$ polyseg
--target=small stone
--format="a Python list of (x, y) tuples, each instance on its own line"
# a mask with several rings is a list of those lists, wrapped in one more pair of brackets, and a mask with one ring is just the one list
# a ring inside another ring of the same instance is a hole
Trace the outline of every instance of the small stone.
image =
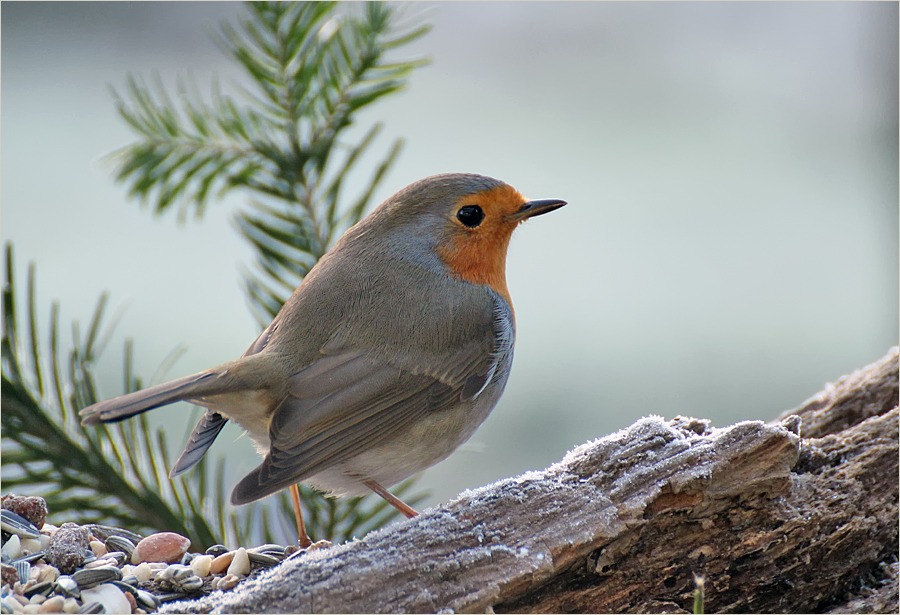
[(225, 572), (231, 563), (234, 556), (234, 552), (228, 552), (218, 556), (211, 562), (210, 571), (213, 574), (219, 574)]
[(27, 604), (23, 609), (23, 613), (30, 615), (35, 615), (39, 612), (40, 605), (36, 604)]
[(29, 555), (41, 552), (42, 548), (40, 538), (26, 538), (24, 539), (20, 539), (20, 548), (23, 555)]
[(104, 543), (96, 540), (92, 540), (89, 544), (91, 551), (99, 558), (105, 555), (108, 551), (108, 550)]
[(58, 569), (48, 564), (38, 564), (38, 568), (40, 569), (40, 575), (38, 579), (39, 582), (44, 582), (48, 581), (53, 582), (61, 575)]
[(0, 567), (0, 580), (4, 585), (8, 584), (11, 588), (15, 584), (18, 579), (18, 574), (15, 567), (7, 564), (2, 564)]
[(88, 551), (90, 534), (88, 529), (72, 523), (64, 523), (53, 535), (45, 552), (45, 560), (58, 569), (61, 573), (68, 574), (84, 563), (87, 549)]
[(163, 532), (148, 536), (140, 541), (136, 546), (132, 559), (132, 564), (138, 564), (142, 562), (154, 562), (177, 563), (187, 551), (191, 544), (189, 539), (173, 532)]
[(236, 550), (232, 561), (227, 570), (227, 574), (230, 575), (246, 576), (250, 571), (250, 560), (247, 552), (244, 547), (241, 547)]
[(0, 499), (0, 507), (14, 512), (26, 519), (37, 528), (40, 530), (44, 524), (48, 511), (45, 499), (41, 497), (33, 496), (17, 496), (13, 494), (8, 494)]
[(62, 609), (64, 613), (74, 614), (78, 612), (80, 606), (76, 599), (71, 597), (65, 599)]
[(3, 561), (9, 561), (17, 559), (21, 554), (21, 542), (18, 535), (12, 534), (0, 550), (7, 559)]
[(30, 597), (29, 600), (30, 603), (39, 605), (46, 601), (47, 597), (42, 594), (35, 594)]
[(232, 589), (240, 582), (240, 578), (237, 576), (232, 574), (228, 574), (220, 579), (217, 585), (217, 589), (224, 591)]
[(82, 590), (82, 597), (85, 604), (93, 602), (99, 602), (103, 607), (105, 613), (116, 614), (127, 614), (131, 613), (131, 606), (124, 593), (116, 586), (108, 583), (104, 583), (93, 588)]
[(130, 613), (133, 613), (137, 611), (138, 607), (137, 601), (135, 597), (130, 593), (124, 592), (124, 594), (129, 603), (131, 607)]
[(151, 576), (151, 570), (150, 566), (146, 563), (141, 563), (133, 568), (129, 573), (133, 575), (137, 578), (139, 582), (146, 582), (150, 580)]
[(106, 566), (118, 566), (117, 560), (114, 558), (104, 558), (95, 560), (84, 565), (84, 568), (87, 569), (96, 568)]
[(55, 596), (46, 600), (41, 604), (41, 608), (37, 610), (40, 613), (57, 613), (62, 611), (65, 603), (65, 598), (61, 596)]
[(209, 576), (211, 564), (213, 560), (213, 555), (200, 555), (192, 560), (190, 566), (196, 576), (203, 578)]

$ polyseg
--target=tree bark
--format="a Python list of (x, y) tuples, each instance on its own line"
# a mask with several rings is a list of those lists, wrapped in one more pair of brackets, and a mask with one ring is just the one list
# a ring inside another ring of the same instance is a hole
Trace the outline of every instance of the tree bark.
[(842, 379), (774, 423), (749, 421), (718, 429), (699, 419), (648, 417), (617, 433), (575, 448), (554, 466), (461, 494), (457, 500), (350, 543), (304, 554), (226, 593), (219, 592), (196, 601), (166, 605), (163, 612), (287, 612), (291, 613), (390, 612), (692, 612), (696, 577), (704, 578), (706, 612), (898, 612), (898, 351), (895, 347), (882, 360)]

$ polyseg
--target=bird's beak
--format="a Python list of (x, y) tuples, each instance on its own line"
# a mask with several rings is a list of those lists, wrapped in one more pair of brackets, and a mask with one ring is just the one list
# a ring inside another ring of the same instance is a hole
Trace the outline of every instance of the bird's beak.
[(546, 199), (542, 200), (535, 200), (524, 203), (518, 210), (509, 217), (516, 222), (520, 222), (528, 218), (551, 212), (567, 204), (567, 202), (559, 199)]

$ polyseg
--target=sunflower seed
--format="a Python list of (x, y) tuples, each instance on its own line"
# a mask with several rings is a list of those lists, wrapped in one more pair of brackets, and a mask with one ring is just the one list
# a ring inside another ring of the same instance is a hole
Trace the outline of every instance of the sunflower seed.
[(138, 589), (136, 598), (138, 603), (142, 608), (151, 612), (156, 611), (160, 605), (160, 600), (153, 594), (144, 590)]
[(78, 610), (78, 614), (97, 614), (105, 612), (103, 605), (99, 602), (93, 602), (83, 606)]
[(250, 553), (265, 553), (265, 554), (277, 557), (283, 557), (285, 553), (285, 547), (275, 544), (265, 544), (260, 546), (248, 549), (246, 550)]
[(34, 563), (38, 561), (44, 557), (44, 552), (36, 552), (38, 553), (33, 553), (29, 555), (22, 556), (11, 562), (13, 565), (19, 561), (26, 561), (30, 563)]
[(43, 582), (41, 583), (37, 583), (24, 591), (24, 596), (30, 599), (35, 595), (40, 594), (46, 596), (48, 596), (52, 590), (54, 584), (50, 582)]
[(135, 543), (126, 537), (117, 535), (113, 535), (106, 538), (105, 545), (110, 552), (124, 552), (130, 561), (136, 547)]
[(81, 589), (89, 588), (107, 582), (115, 580), (121, 580), (123, 574), (121, 570), (115, 567), (109, 566), (89, 569), (81, 569), (74, 572), (71, 576), (78, 584)]
[(130, 557), (125, 552), (121, 551), (113, 551), (106, 554), (104, 558), (108, 560), (114, 560), (116, 565), (121, 568), (126, 562), (130, 561)]
[(66, 597), (72, 597), (78, 599), (81, 597), (80, 590), (78, 584), (71, 576), (66, 575), (62, 575), (56, 579), (54, 586), (54, 590), (58, 593)]
[(40, 534), (40, 530), (34, 526), (31, 522), (10, 510), (4, 509), (0, 512), (0, 527), (7, 532), (26, 538), (39, 538)]
[(272, 567), (281, 563), (282, 559), (266, 553), (248, 552), (248, 554), (251, 564), (266, 568)]
[(18, 574), (18, 578), (23, 584), (28, 581), (30, 574), (31, 566), (30, 562), (22, 560), (16, 560), (12, 565), (14, 566)]
[(105, 541), (114, 536), (122, 537), (130, 540), (133, 544), (137, 544), (143, 537), (140, 535), (125, 529), (116, 527), (97, 524), (89, 524), (85, 525), (94, 536), (101, 541)]
[(155, 598), (158, 598), (160, 602), (169, 602), (183, 599), (188, 597), (187, 593), (179, 592), (175, 592), (171, 593), (157, 594)]
[(225, 546), (220, 544), (216, 544), (208, 548), (205, 553), (216, 557), (230, 551)]

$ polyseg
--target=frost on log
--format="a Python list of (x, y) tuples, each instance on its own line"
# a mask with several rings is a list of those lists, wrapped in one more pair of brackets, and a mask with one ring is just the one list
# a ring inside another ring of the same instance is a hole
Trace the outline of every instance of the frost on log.
[(195, 601), (167, 604), (163, 612), (313, 613), (484, 612), (692, 612), (694, 574), (706, 578), (706, 612), (898, 612), (898, 351), (895, 347), (883, 359), (840, 380), (772, 424), (753, 420), (718, 429), (701, 419), (646, 417), (624, 430), (578, 447), (553, 466), (462, 494), (457, 500), (355, 541), (295, 558), (226, 594), (219, 592)]

